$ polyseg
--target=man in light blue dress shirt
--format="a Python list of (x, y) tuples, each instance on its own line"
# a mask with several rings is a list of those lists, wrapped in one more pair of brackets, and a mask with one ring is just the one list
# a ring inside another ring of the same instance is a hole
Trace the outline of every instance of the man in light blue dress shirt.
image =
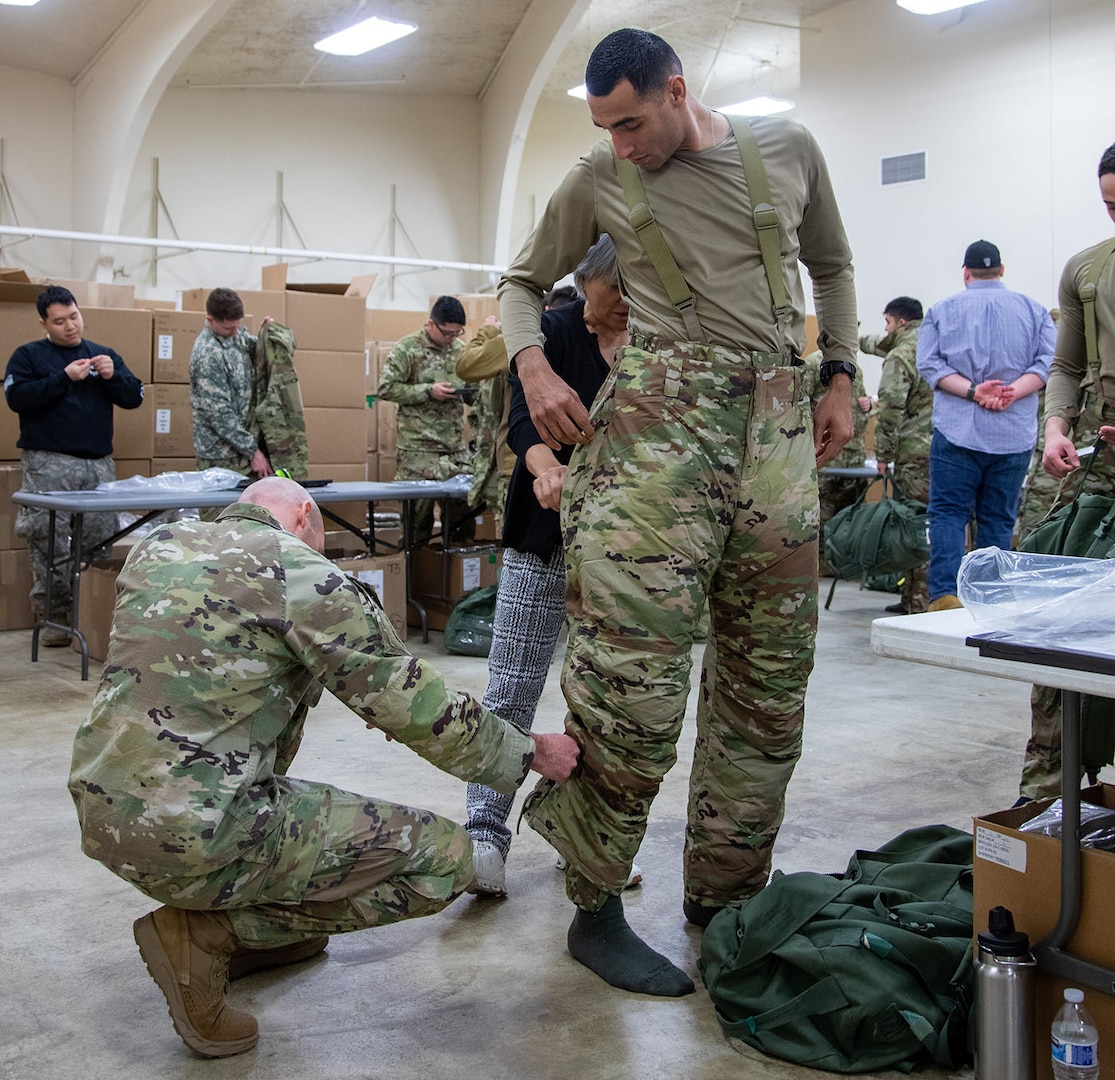
[(934, 390), (933, 427), (930, 461), (928, 610), (957, 607), (957, 573), (966, 548), (966, 527), (974, 519), (978, 546), (1010, 549), (1022, 483), (1037, 436), (1038, 392), (1049, 377), (1056, 332), (1049, 311), (1033, 299), (1005, 288), (999, 248), (984, 239), (968, 245), (963, 262), (964, 290), (928, 308), (920, 331), (917, 348), (917, 370)]

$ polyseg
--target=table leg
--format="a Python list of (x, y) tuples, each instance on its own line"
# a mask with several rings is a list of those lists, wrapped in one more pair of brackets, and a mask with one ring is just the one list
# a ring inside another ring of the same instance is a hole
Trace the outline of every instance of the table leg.
[(426, 609), (414, 598), (412, 584), (412, 561), (411, 556), (413, 543), (414, 499), (404, 499), (402, 503), (401, 520), (402, 544), (404, 555), (406, 599), (408, 606), (413, 606), (419, 615), (423, 643), (429, 643), (429, 634)]
[(1062, 806), (1061, 867), (1061, 897), (1059, 918), (1051, 933), (1034, 947), (1034, 952), (1040, 969), (1076, 985), (1091, 988), (1109, 995), (1115, 995), (1115, 972), (1075, 957), (1064, 951), (1078, 925), (1082, 894), (1082, 870), (1080, 844), (1081, 705), (1082, 695), (1079, 691), (1062, 690)]

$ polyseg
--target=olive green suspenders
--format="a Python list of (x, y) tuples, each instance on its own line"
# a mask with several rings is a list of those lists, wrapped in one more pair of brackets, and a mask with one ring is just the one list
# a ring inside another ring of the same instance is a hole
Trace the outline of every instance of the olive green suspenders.
[[(772, 299), (772, 311), (776, 324), (781, 327), (793, 315), (783, 277), (778, 215), (773, 205), (766, 172), (756, 140), (748, 121), (731, 118), (730, 122), (734, 131), (752, 207), (752, 213), (764, 268)], [(651, 211), (638, 167), (626, 160), (617, 158), (613, 146), (612, 151), (632, 226), (661, 280), (672, 304), (681, 316), (690, 340), (703, 342), (707, 339), (696, 314), (693, 294), (665, 241)]]
[(1099, 363), (1097, 317), (1095, 309), (1098, 281), (1106, 263), (1115, 251), (1115, 237), (1099, 247), (1079, 290), (1079, 295), (1082, 303), (1087, 363), (1089, 368), (1094, 370), (1093, 380), (1098, 391), (1098, 367)]

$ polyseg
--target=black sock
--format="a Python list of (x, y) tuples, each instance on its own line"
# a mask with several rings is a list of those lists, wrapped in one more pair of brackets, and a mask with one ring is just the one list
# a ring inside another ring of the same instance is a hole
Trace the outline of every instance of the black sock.
[(567, 934), (568, 949), (572, 956), (613, 986), (635, 992), (659, 996), (678, 997), (693, 992), (694, 984), (686, 974), (666, 958), (652, 949), (633, 932), (625, 920), (620, 896), (611, 896), (596, 914), (578, 908)]

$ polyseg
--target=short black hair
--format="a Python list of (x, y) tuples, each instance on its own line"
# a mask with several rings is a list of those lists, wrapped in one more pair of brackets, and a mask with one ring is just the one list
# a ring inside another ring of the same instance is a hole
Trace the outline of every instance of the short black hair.
[(65, 307), (77, 306), (77, 301), (72, 292), (64, 287), (56, 285), (49, 285), (37, 296), (36, 307), (41, 319), (46, 319), (49, 307), (55, 304), (59, 304)]
[(587, 92), (594, 97), (602, 97), (611, 93), (623, 79), (629, 81), (640, 101), (655, 96), (664, 88), (669, 78), (683, 73), (681, 61), (672, 47), (659, 36), (644, 30), (625, 28), (610, 33), (594, 49), (586, 66), (585, 81)]
[(456, 324), (464, 326), (467, 320), (463, 306), (455, 296), (442, 295), (436, 300), (431, 309), (430, 317), (435, 324)]
[(1103, 153), (1100, 160), (1098, 172), (1099, 177), (1109, 174), (1115, 173), (1115, 144), (1111, 144)]
[(891, 300), (884, 308), (883, 314), (908, 321), (922, 320), (923, 316), (923, 307), (920, 301), (914, 298), (906, 296), (900, 296)]
[(218, 322), (224, 322), (242, 319), (244, 315), (244, 308), (240, 296), (233, 290), (222, 287), (218, 287), (211, 291), (206, 300), (206, 314)]

